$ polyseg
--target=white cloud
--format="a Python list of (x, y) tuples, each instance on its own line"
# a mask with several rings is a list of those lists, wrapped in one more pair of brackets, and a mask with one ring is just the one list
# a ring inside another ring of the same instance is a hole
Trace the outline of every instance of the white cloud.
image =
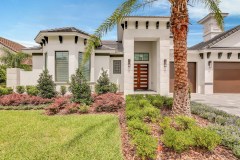
[(12, 40), (26, 47), (27, 47), (39, 46), (40, 45), (32, 41), (26, 41), (16, 40)]

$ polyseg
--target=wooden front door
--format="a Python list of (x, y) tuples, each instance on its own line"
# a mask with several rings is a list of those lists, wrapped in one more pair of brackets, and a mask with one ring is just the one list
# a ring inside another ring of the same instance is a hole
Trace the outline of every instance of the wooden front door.
[(148, 64), (134, 64), (134, 90), (148, 90), (148, 82), (149, 78), (147, 77), (149, 77), (148, 72)]

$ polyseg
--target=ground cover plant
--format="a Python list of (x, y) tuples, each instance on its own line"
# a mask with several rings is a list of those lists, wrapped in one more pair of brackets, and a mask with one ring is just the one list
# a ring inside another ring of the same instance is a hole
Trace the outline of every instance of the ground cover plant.
[(43, 111), (0, 111), (0, 134), (1, 132), (0, 141), (0, 159), (53, 159), (63, 160), (70, 159), (90, 160), (94, 159), (103, 160), (109, 159), (122, 160), (123, 158), (121, 151), (120, 130), (117, 116), (113, 115), (85, 115), (77, 116), (73, 115), (65, 116), (47, 116), (41, 113)]
[(208, 120), (214, 124), (210, 126), (210, 128), (218, 133), (222, 138), (222, 144), (232, 150), (236, 157), (240, 158), (240, 117), (232, 115), (214, 108), (210, 107), (206, 105), (193, 102), (191, 105), (191, 109), (192, 113), (198, 115), (203, 118)]
[(48, 104), (52, 102), (54, 100), (50, 99), (47, 99), (35, 96), (31, 96), (22, 94), (10, 94), (8, 95), (0, 96), (0, 106), (16, 106), (29, 105), (38, 106), (36, 105)]

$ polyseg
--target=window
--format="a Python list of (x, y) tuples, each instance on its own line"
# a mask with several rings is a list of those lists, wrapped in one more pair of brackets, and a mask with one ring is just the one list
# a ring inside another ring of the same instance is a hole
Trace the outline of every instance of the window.
[(68, 52), (56, 52), (55, 55), (55, 78), (56, 82), (68, 82), (69, 78), (69, 66), (68, 64), (69, 56)]
[(121, 74), (121, 60), (113, 60), (113, 74)]
[(134, 56), (134, 61), (149, 61), (149, 53), (135, 53)]
[(79, 67), (83, 67), (82, 69), (83, 73), (84, 77), (85, 75), (86, 80), (90, 81), (90, 59), (83, 65), (85, 66), (82, 66), (83, 57), (83, 53), (81, 51), (79, 54), (79, 58), (78, 56), (79, 60), (78, 58)]
[(45, 71), (47, 68), (47, 61), (48, 57), (47, 56), (47, 51), (45, 54)]

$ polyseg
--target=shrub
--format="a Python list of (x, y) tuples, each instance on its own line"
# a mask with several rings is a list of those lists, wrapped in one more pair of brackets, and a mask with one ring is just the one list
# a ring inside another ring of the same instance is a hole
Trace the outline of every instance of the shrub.
[(164, 106), (165, 106), (170, 109), (172, 109), (173, 103), (173, 98), (165, 97), (164, 98)]
[(44, 70), (43, 73), (41, 73), (39, 78), (38, 81), (37, 89), (39, 90), (39, 95), (43, 98), (50, 98), (48, 99), (55, 97), (57, 92), (56, 93), (56, 89), (53, 79), (52, 81), (52, 76), (50, 75), (49, 74), (48, 70)]
[(221, 125), (225, 125), (228, 119), (227, 118), (220, 115), (217, 115), (215, 119), (215, 122)]
[(6, 87), (7, 91), (7, 94), (12, 94), (13, 93), (13, 89), (10, 87)]
[(124, 100), (121, 95), (119, 95), (112, 93), (106, 93), (108, 94), (104, 94), (100, 95), (95, 98), (95, 103), (94, 101), (93, 106), (97, 112), (114, 112), (118, 111), (118, 109), (122, 108), (124, 105)]
[(22, 94), (25, 92), (25, 87), (23, 86), (17, 86), (16, 89), (17, 93)]
[(54, 115), (58, 113), (62, 110), (65, 109), (66, 105), (70, 102), (65, 98), (59, 98), (55, 100), (54, 103), (49, 106), (45, 109), (45, 113), (48, 115)]
[(160, 110), (152, 106), (146, 106), (148, 107), (144, 107), (143, 112), (142, 110), (144, 118), (147, 118), (151, 120), (155, 120), (160, 117)]
[(160, 126), (162, 130), (165, 130), (171, 127), (172, 119), (171, 118), (166, 116), (167, 117), (164, 117), (160, 123)]
[(95, 86), (95, 90), (97, 94), (104, 94), (109, 92), (114, 93), (118, 92), (117, 91), (117, 85), (113, 83), (111, 83), (107, 72), (108, 71), (104, 71), (102, 68), (102, 72), (101, 75), (97, 81), (97, 82)]
[(79, 108), (79, 104), (75, 103), (70, 103), (66, 98), (65, 101), (66, 103), (61, 106), (62, 107), (55, 105), (57, 106), (55, 107), (60, 109), (55, 111), (58, 111), (52, 114), (56, 114), (58, 113), (62, 115), (77, 113)]
[(63, 97), (65, 95), (67, 91), (67, 87), (65, 86), (60, 86), (60, 93)]
[(130, 135), (132, 136), (132, 142), (136, 147), (137, 155), (142, 159), (156, 159), (156, 150), (158, 142), (157, 139), (140, 131), (137, 131), (133, 133), (135, 134)]
[(6, 82), (6, 66), (2, 65), (0, 65), (0, 84), (5, 84)]
[(29, 105), (39, 105), (51, 103), (53, 101), (50, 99), (44, 99), (40, 97), (26, 95), (18, 94), (9, 94), (11, 95), (7, 95), (0, 97), (0, 105), (5, 106), (12, 106)]
[(178, 126), (183, 130), (190, 129), (194, 127), (195, 125), (196, 127), (196, 123), (195, 119), (185, 116), (177, 116), (176, 118), (175, 116), (175, 121)]
[(177, 152), (181, 153), (182, 152), (188, 149), (189, 149), (190, 146), (194, 146), (195, 144), (193, 137), (191, 134), (190, 130), (181, 131), (177, 131), (173, 128), (166, 128), (168, 129), (164, 130), (164, 133), (161, 138), (162, 141), (167, 147), (172, 148)]
[(92, 101), (91, 96), (91, 91), (90, 87), (85, 78), (81, 70), (82, 69), (77, 69), (75, 75), (72, 75), (71, 79), (70, 88), (69, 88), (72, 93), (72, 101), (76, 103), (83, 103), (88, 105), (91, 104)]
[(36, 86), (26, 86), (26, 91), (28, 95), (37, 96), (39, 93), (39, 91)]
[(8, 92), (7, 88), (0, 87), (0, 96), (7, 95), (8, 93)]
[(88, 113), (89, 107), (90, 106), (88, 106), (84, 104), (80, 106), (79, 109), (79, 113), (85, 114), (83, 113)]
[(194, 127), (192, 130), (192, 134), (193, 134), (196, 145), (197, 146), (204, 147), (211, 151), (217, 146), (221, 143), (221, 138), (216, 132), (209, 129), (205, 128)]
[(150, 134), (150, 129), (144, 122), (137, 118), (136, 119), (132, 119), (128, 121), (127, 120), (128, 131), (131, 133), (136, 131), (136, 130), (146, 133), (146, 134)]

